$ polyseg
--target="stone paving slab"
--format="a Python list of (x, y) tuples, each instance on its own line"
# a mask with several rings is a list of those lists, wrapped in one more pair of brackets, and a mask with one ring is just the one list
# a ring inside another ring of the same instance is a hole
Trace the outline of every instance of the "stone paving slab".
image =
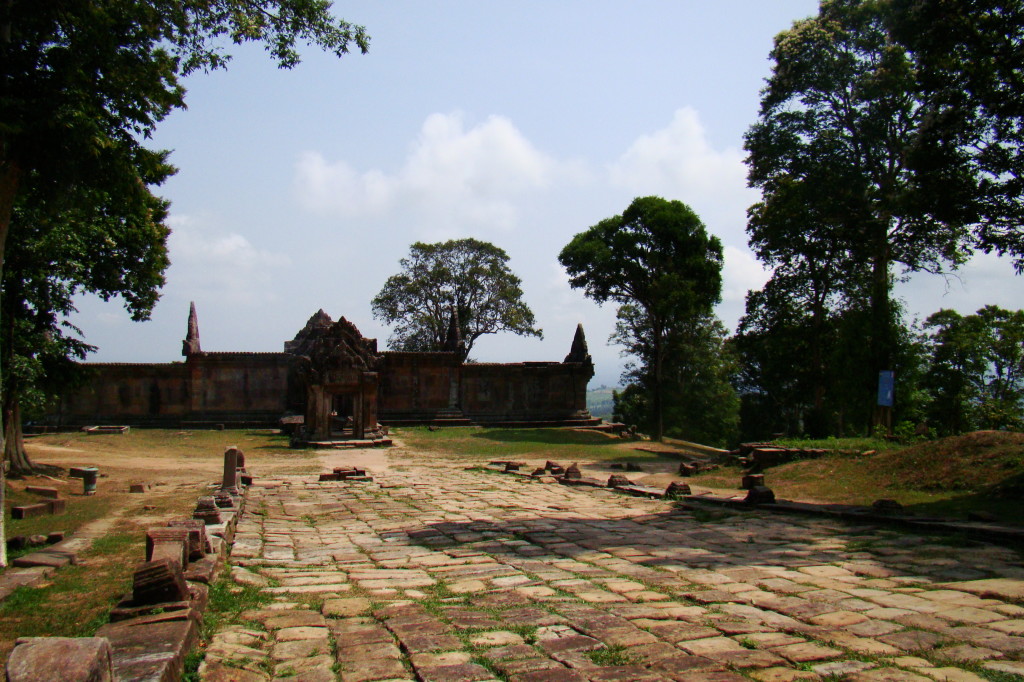
[(266, 591), (275, 600), (268, 607), (243, 614), (246, 626), (231, 625), (214, 636), (201, 669), (202, 679), (374, 681), (389, 680), (541, 681), (682, 680), (701, 682), (820, 680), (981, 680), (978, 671), (1024, 676), (1024, 562), (1012, 549), (975, 542), (952, 545), (947, 539), (812, 517), (767, 515), (727, 508), (695, 511), (667, 501), (622, 496), (599, 488), (559, 486), (533, 479), (413, 464), (346, 485), (290, 476), (252, 487), (229, 555), (238, 580)]

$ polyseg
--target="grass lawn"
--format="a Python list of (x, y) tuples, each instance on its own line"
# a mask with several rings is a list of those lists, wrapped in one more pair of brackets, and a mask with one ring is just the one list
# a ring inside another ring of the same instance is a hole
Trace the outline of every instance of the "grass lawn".
[[(1019, 503), (1024, 487), (1024, 434), (1005, 432), (979, 432), (906, 446), (873, 439), (778, 442), (793, 447), (835, 448), (839, 450), (818, 459), (800, 460), (764, 470), (766, 484), (782, 499), (798, 500), (866, 506), (881, 498), (894, 499), (918, 515), (963, 518), (970, 512), (988, 512), (1007, 524), (1024, 525), (1024, 507)], [(725, 467), (691, 478), (695, 485), (736, 488), (743, 473), (739, 467)], [(876, 451), (870, 455), (861, 455), (865, 451)]]
[(462, 458), (476, 462), (506, 459), (549, 459), (560, 462), (585, 461), (641, 461), (658, 459), (658, 455), (633, 449), (641, 443), (621, 439), (599, 431), (576, 429), (550, 428), (526, 428), (522, 429), (500, 428), (458, 427), (442, 428), (432, 432), (425, 427), (408, 427), (392, 430), (393, 435), (407, 446), (426, 453), (435, 453), (440, 456)]

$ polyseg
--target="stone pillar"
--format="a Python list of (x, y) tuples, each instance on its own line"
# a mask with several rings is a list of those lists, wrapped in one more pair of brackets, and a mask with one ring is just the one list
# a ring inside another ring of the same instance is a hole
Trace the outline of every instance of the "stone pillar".
[(351, 398), (352, 402), (352, 439), (363, 439), (365, 436), (365, 431), (363, 418), (362, 385), (360, 379), (356, 392), (352, 394)]
[(237, 484), (238, 456), (239, 452), (235, 446), (229, 446), (224, 453), (223, 480), (220, 490), (228, 493), (232, 495), (239, 495)]
[(364, 434), (364, 438), (366, 431), (375, 431), (378, 423), (378, 389), (379, 375), (375, 372), (363, 372), (361, 379), (361, 388), (359, 401), (362, 403), (362, 419)]

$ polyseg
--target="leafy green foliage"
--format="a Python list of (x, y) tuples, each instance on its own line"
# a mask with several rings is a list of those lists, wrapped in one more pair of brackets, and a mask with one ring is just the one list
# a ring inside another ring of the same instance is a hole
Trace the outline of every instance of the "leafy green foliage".
[(479, 337), (504, 331), (526, 336), (542, 337), (542, 331), (534, 327), (534, 315), (522, 298), (521, 280), (507, 267), (509, 257), (504, 250), (490, 243), (470, 238), (431, 244), (416, 242), (410, 248), (410, 256), (399, 261), (403, 272), (390, 277), (372, 302), (373, 316), (395, 326), (388, 345), (393, 349), (408, 351), (444, 351), (453, 314), (457, 315), (459, 335), (468, 354)]
[(890, 3), (885, 0), (824, 0), (817, 17), (795, 23), (791, 29), (778, 35), (771, 55), (775, 67), (762, 96), (759, 120), (746, 134), (750, 185), (761, 190), (764, 198), (750, 209), (750, 244), (766, 264), (782, 264), (782, 271), (809, 300), (817, 316), (837, 292), (870, 312), (862, 339), (870, 351), (864, 371), (869, 375), (894, 367), (899, 342), (891, 298), (894, 270), (939, 272), (964, 263), (972, 244), (970, 226), (977, 214), (971, 197), (977, 183), (969, 152), (958, 137), (937, 140), (927, 163), (916, 163), (912, 152), (942, 104), (937, 94), (917, 86), (915, 57), (894, 41), (889, 29)]
[[(726, 330), (718, 320), (709, 314), (676, 323), (666, 335), (667, 350), (663, 368), (664, 392), (665, 435), (722, 448), (736, 442), (739, 424), (739, 398), (729, 379), (737, 370), (734, 354), (725, 345)], [(624, 378), (628, 382), (624, 391), (615, 393), (614, 415), (617, 421), (636, 425), (647, 434), (655, 429), (655, 416), (649, 404), (651, 374), (648, 370), (653, 352), (650, 333), (634, 306), (625, 305), (619, 308), (619, 320), (612, 340), (622, 345), (634, 359), (627, 364)]]
[(671, 331), (710, 314), (721, 293), (722, 244), (717, 237), (708, 235), (699, 217), (685, 203), (653, 197), (636, 198), (622, 214), (604, 220), (575, 236), (561, 251), (559, 260), (569, 273), (571, 287), (583, 289), (586, 295), (600, 303), (613, 301), (621, 305), (619, 316), (626, 338), (638, 340), (649, 333), (649, 345), (639, 358), (649, 379), (644, 384), (649, 389), (655, 439), (660, 440), (664, 434), (663, 374)]
[(986, 306), (972, 315), (963, 316), (952, 310), (941, 310), (929, 317), (924, 326), (929, 330), (930, 360), (924, 382), (931, 397), (929, 408), (930, 421), (941, 434), (954, 434), (979, 428), (1020, 430), (1024, 425), (1024, 311), (1010, 311), (994, 306)]
[(890, 20), (894, 37), (914, 55), (918, 88), (929, 93), (928, 124), (909, 151), (909, 162), (933, 175), (942, 167), (941, 154), (955, 144), (959, 153), (965, 154), (975, 181), (969, 196), (976, 222), (974, 229), (976, 243), (982, 250), (1014, 255), (1017, 272), (1024, 270), (1024, 234), (1020, 229), (1024, 216), (1024, 101), (1019, 65), (1024, 62), (1024, 4), (1018, 0), (973, 0), (964, 3), (953, 0), (892, 0)]
[[(868, 340), (873, 332), (870, 312), (865, 303), (840, 297), (817, 313), (799, 305), (800, 299), (785, 289), (786, 280), (775, 277), (761, 291), (748, 293), (746, 313), (729, 344), (738, 355), (740, 369), (734, 379), (742, 401), (742, 438), (759, 441), (780, 434), (819, 437), (868, 433), (877, 396), (877, 373), (872, 371)], [(925, 351), (915, 333), (903, 323), (901, 307), (891, 308), (890, 332), (893, 338), (892, 366), (897, 378), (895, 419), (916, 422), (922, 420), (925, 397), (919, 386)]]

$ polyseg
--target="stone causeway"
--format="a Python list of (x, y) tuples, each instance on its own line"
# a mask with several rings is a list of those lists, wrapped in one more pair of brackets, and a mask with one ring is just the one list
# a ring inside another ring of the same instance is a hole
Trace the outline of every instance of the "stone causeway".
[(270, 680), (365, 682), (379, 680), (420, 680), (424, 682), (678, 680), (701, 682), (816, 680), (984, 680), (993, 673), (1024, 676), (1024, 563), (1016, 550), (963, 538), (908, 534), (886, 526), (848, 525), (829, 519), (685, 505), (625, 496), (609, 490), (560, 486), (490, 472), (413, 464), (371, 473), (373, 480), (317, 481), (311, 476), (255, 480), (238, 523), (229, 561), (232, 578), (268, 592), (271, 602), (216, 633), (200, 670), (202, 680), (242, 682)]

